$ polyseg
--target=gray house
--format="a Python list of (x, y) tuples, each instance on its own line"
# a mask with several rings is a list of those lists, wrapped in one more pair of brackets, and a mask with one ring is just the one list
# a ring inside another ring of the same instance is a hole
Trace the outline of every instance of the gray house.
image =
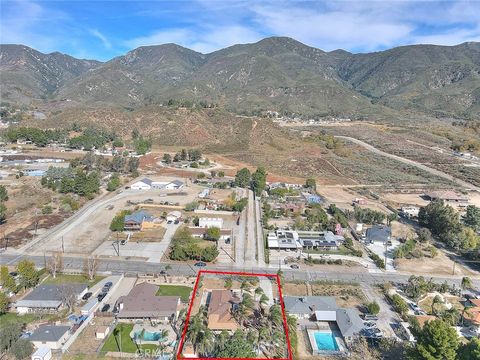
[(371, 243), (378, 242), (385, 243), (391, 240), (391, 235), (392, 235), (390, 227), (385, 225), (376, 225), (366, 230), (366, 239), (367, 243)]
[(53, 312), (58, 311), (63, 304), (65, 297), (73, 293), (79, 299), (88, 291), (88, 285), (84, 284), (65, 284), (63, 285), (40, 285), (35, 288), (22, 299), (16, 302), (15, 306), (17, 313), (22, 314), (33, 312)]
[(36, 329), (33, 333), (28, 339), (36, 348), (45, 347), (55, 350), (60, 349), (70, 336), (70, 326), (64, 326), (44, 325)]
[(289, 314), (299, 319), (308, 319), (312, 321), (325, 322), (331, 322), (336, 323), (345, 341), (349, 342), (358, 336), (364, 325), (356, 310), (349, 308), (338, 308), (335, 297), (331, 296), (304, 296), (300, 297), (294, 296), (284, 296), (285, 309)]

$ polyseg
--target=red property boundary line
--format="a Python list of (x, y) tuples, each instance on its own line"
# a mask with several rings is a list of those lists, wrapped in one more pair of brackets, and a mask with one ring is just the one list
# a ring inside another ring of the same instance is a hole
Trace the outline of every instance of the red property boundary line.
[(218, 360), (258, 360), (261, 358), (211, 358), (189, 357), (185, 357), (181, 354), (185, 341), (186, 333), (188, 328), (191, 312), (197, 291), (200, 278), (203, 274), (230, 275), (245, 276), (252, 276), (261, 277), (276, 278), (278, 289), (283, 321), (286, 337), (288, 352), (288, 357), (276, 359), (277, 360), (291, 360), (293, 359), (291, 346), (289, 337), (289, 333), (283, 298), (281, 286), (281, 280), (279, 274), (258, 273), (236, 272), (206, 270), (199, 270), (192, 294), (192, 297), (186, 317), (185, 324), (179, 346), (177, 351), (176, 358), (178, 360), (192, 359), (193, 360), (209, 360), (213, 359)]

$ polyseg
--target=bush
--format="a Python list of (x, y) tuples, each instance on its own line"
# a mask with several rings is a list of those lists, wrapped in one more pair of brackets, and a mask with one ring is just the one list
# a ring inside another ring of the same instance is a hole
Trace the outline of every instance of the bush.
[(371, 260), (372, 259), (378, 268), (385, 269), (385, 264), (384, 260), (380, 258), (377, 254), (373, 253), (372, 252), (369, 256)]
[(49, 205), (45, 205), (42, 209), (42, 214), (47, 215), (47, 214), (51, 214), (53, 212), (53, 208)]
[(380, 307), (379, 305), (375, 300), (367, 305), (368, 312), (371, 314), (376, 315), (380, 312)]
[(122, 210), (113, 218), (111, 223), (110, 226), (110, 230), (113, 231), (123, 231), (124, 229), (125, 224), (124, 220), (125, 216), (130, 214), (133, 213), (129, 210)]

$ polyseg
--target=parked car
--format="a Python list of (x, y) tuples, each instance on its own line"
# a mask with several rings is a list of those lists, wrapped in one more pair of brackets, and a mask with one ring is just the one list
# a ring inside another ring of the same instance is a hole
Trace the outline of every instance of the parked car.
[(125, 239), (120, 241), (120, 245), (126, 245), (127, 241)]
[(174, 224), (179, 224), (179, 220), (178, 219), (174, 221)]
[(365, 321), (364, 324), (366, 328), (369, 328), (377, 326), (375, 325), (377, 324), (373, 321)]
[(110, 289), (113, 285), (113, 283), (109, 281), (110, 282), (106, 282), (103, 287), (106, 288)]
[(106, 312), (110, 309), (110, 305), (108, 304), (106, 304), (102, 307), (101, 312)]
[(103, 292), (101, 292), (98, 296), (97, 294), (97, 298), (98, 302), (100, 302), (104, 299), (107, 294)]
[(168, 224), (172, 224), (172, 220), (168, 220), (167, 223)]
[(294, 269), (299, 269), (299, 266), (297, 264), (293, 264), (289, 266), (291, 267), (289, 268)]
[(370, 314), (365, 314), (363, 318), (365, 319), (363, 320), (370, 321), (377, 321), (378, 319), (378, 317), (374, 315)]
[(88, 292), (84, 294), (82, 298), (82, 300), (87, 300), (92, 296), (92, 292)]
[(198, 262), (194, 264), (194, 266), (199, 267), (205, 267), (207, 264), (204, 262)]

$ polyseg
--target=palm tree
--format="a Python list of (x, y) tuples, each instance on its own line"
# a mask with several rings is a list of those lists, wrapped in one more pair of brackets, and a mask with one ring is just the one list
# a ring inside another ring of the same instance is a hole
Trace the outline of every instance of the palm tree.
[(262, 294), (264, 294), (264, 290), (260, 287), (257, 287), (255, 290), (255, 295), (258, 296)]
[(121, 352), (122, 352), (121, 348), (121, 344), (118, 339), (118, 337), (120, 333), (120, 331), (118, 327), (115, 327), (115, 329), (113, 331), (114, 338), (118, 349), (120, 353)]
[(241, 292), (242, 290), (242, 295), (243, 295), (245, 290), (249, 289), (250, 285), (249, 284), (245, 279), (244, 282), (243, 280), (240, 286)]
[(233, 284), (232, 278), (230, 277), (229, 277), (225, 280), (224, 287), (227, 289), (231, 289), (231, 288)]
[(269, 301), (268, 295), (267, 297), (265, 294), (262, 294), (260, 297), (259, 303), (261, 307), (263, 307), (267, 305)]
[(215, 341), (214, 343), (214, 338), (213, 334), (211, 330), (207, 328), (205, 328), (203, 332), (202, 332), (199, 340), (196, 344), (197, 348), (197, 352), (205, 357), (208, 357), (214, 349)]
[(438, 295), (434, 295), (436, 296), (433, 298), (431, 307), (432, 313), (433, 315), (437, 315), (436, 311), (435, 310), (435, 305), (440, 304), (444, 303), (443, 302), (442, 298)]
[(468, 277), (463, 277), (461, 281), (462, 296), (463, 298), (463, 292), (468, 289), (471, 289), (472, 287), (472, 282), (470, 278)]
[(191, 344), (196, 344), (205, 326), (204, 327), (203, 319), (198, 316), (200, 314), (198, 314), (193, 317), (191, 322), (188, 327), (188, 330), (186, 335), (188, 339), (193, 343)]
[(247, 293), (246, 292), (243, 296), (243, 298), (241, 304), (246, 308), (252, 310), (254, 307), (254, 302), (251, 296)]
[(217, 337), (215, 343), (216, 347), (215, 352), (217, 353), (223, 350), (224, 349), (226, 344), (230, 338), (230, 336), (226, 330), (222, 330), (218, 336)]
[(247, 310), (245, 306), (241, 303), (242, 304), (239, 304), (234, 314), (234, 315), (239, 323), (243, 325), (243, 321), (247, 318)]
[(256, 352), (258, 352), (259, 338), (259, 333), (254, 329), (250, 329), (250, 330), (247, 335), (247, 341), (252, 344), (255, 351)]
[(271, 322), (272, 322), (277, 326), (281, 324), (282, 320), (282, 314), (279, 305), (278, 305), (275, 304), (270, 307), (269, 316), (268, 316)]

